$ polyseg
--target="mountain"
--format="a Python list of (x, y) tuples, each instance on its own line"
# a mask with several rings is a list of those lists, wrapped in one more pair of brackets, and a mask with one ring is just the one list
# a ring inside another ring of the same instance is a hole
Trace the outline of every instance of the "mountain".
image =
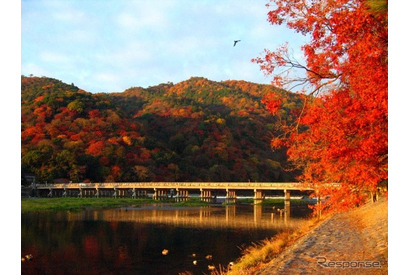
[(176, 84), (168, 83), (146, 88), (134, 87), (119, 93), (105, 93), (93, 94), (55, 79), (43, 77), (21, 77), (21, 153), (22, 173), (34, 173), (38, 182), (50, 182), (58, 178), (65, 178), (74, 182), (175, 181), (290, 181), (295, 176), (282, 168), (286, 165), (286, 156), (284, 150), (272, 151), (270, 147), (270, 141), (274, 134), (275, 125), (280, 122), (269, 113), (261, 101), (264, 96), (272, 92), (278, 94), (290, 108), (301, 104), (299, 96), (270, 86), (240, 81), (230, 81), (216, 82), (198, 76)]

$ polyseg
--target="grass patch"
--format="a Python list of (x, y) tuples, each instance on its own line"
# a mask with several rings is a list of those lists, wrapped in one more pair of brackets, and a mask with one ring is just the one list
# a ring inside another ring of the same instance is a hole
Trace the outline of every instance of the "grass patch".
[(50, 211), (59, 211), (63, 210), (78, 211), (83, 210), (89, 208), (94, 208), (98, 209), (103, 208), (111, 208), (127, 206), (137, 206), (143, 204), (149, 203), (158, 202), (151, 199), (143, 199), (121, 198), (73, 198), (70, 197), (66, 198), (45, 198), (23, 199), (21, 201), (21, 212), (30, 212), (47, 210)]
[(206, 206), (209, 206), (209, 203), (207, 202), (201, 201), (200, 198), (190, 198), (186, 201), (183, 201), (174, 203), (173, 205), (175, 206), (179, 206), (184, 207), (184, 206), (189, 207)]
[(241, 204), (252, 204), (254, 203), (254, 199), (252, 198), (240, 198), (242, 199), (237, 199), (237, 202)]

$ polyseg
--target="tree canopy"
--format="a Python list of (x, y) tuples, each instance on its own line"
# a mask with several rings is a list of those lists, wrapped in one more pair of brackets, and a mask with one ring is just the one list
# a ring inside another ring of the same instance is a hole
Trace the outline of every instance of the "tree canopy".
[[(305, 58), (304, 62), (295, 60), (289, 52), (287, 44), (274, 51), (265, 50), (265, 55), (254, 59), (265, 73), (272, 75), (274, 83), (280, 87), (298, 87), (301, 94), (305, 94), (303, 107), (295, 111), (295, 119), (281, 125), (271, 144), (278, 149), (285, 145), (290, 161), (303, 172), (299, 179), (318, 188), (323, 196), (330, 196), (325, 207), (332, 209), (345, 209), (361, 203), (365, 200), (367, 191), (375, 191), (378, 185), (386, 183), (388, 178), (388, 54), (388, 38), (387, 1), (343, 0), (313, 0), (309, 1), (271, 0), (269, 4), (268, 20), (273, 24), (279, 25), (283, 24), (308, 37), (311, 41), (302, 47)], [(279, 115), (284, 106), (282, 99), (274, 94), (265, 96), (264, 102), (274, 116)], [(292, 78), (291, 70), (303, 70), (305, 77)], [(340, 187), (335, 189), (329, 189), (327, 183), (339, 183)]]
[(195, 77), (177, 84), (166, 83), (146, 88), (134, 87), (120, 93), (100, 94), (92, 94), (84, 91), (73, 85), (68, 85), (56, 79), (23, 76), (21, 80), (22, 120), (21, 132), (22, 152), (22, 171), (26, 173), (34, 173), (38, 182), (52, 181), (57, 178), (65, 178), (74, 182), (89, 181), (95, 182), (154, 181), (286, 181), (294, 180), (294, 174), (284, 170), (286, 159), (284, 150), (273, 152), (270, 147), (270, 141), (275, 124), (279, 123), (278, 119), (270, 114), (261, 101), (263, 96), (272, 93), (277, 94), (288, 106), (299, 106), (302, 102), (299, 96), (275, 88), (270, 85), (262, 85), (241, 81), (214, 82), (204, 78)]

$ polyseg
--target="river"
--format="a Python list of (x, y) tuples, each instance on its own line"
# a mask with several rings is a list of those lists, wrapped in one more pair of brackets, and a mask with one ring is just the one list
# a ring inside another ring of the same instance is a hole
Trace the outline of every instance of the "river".
[(59, 212), (45, 212), (23, 213), (21, 219), (21, 243), (22, 257), (29, 254), (33, 256), (33, 260), (22, 262), (22, 274), (163, 274), (178, 274), (184, 272), (191, 272), (191, 274), (209, 274), (209, 267), (224, 267), (241, 256), (241, 250), (247, 246), (272, 236), (287, 228), (297, 227), (305, 218), (308, 213), (307, 209), (291, 208), (291, 217), (280, 216), (272, 207), (245, 205), (216, 206), (204, 207), (180, 207), (148, 205), (136, 208), (129, 207), (117, 209), (89, 210), (78, 212), (63, 211)]

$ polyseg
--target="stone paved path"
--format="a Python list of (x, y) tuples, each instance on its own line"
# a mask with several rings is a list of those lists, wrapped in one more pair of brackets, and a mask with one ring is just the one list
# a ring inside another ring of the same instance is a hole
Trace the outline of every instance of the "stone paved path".
[[(387, 274), (387, 261), (388, 257), (387, 253), (388, 245), (387, 235), (388, 231), (387, 220), (387, 202), (383, 199), (375, 204), (368, 204), (358, 209), (345, 213), (337, 214), (322, 223), (311, 232), (300, 239), (292, 246), (270, 263), (257, 274), (265, 275), (280, 274), (370, 274)], [(335, 265), (332, 267), (325, 267), (317, 262), (323, 262), (327, 265)], [(372, 265), (371, 268), (357, 267), (365, 265)], [(341, 268), (344, 264), (345, 268)]]

